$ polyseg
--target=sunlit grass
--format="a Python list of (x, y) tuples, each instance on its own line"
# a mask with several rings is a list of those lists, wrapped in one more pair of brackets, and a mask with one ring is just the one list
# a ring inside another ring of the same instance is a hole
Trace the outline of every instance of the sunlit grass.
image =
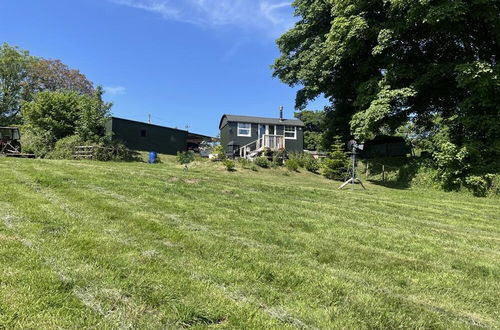
[(169, 157), (159, 164), (0, 159), (0, 328), (167, 328), (190, 327), (265, 328), (441, 328), (500, 327), (500, 199), (478, 199), (464, 195), (421, 190), (399, 190), (369, 185), (367, 190), (337, 191), (338, 183), (307, 173), (290, 173), (280, 169), (255, 172), (238, 168), (237, 172), (226, 172), (221, 164), (197, 163), (186, 171)]

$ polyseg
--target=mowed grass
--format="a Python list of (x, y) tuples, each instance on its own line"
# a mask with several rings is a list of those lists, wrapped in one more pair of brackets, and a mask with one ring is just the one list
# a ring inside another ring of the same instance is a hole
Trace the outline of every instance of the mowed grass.
[(338, 183), (309, 173), (284, 174), (285, 170), (238, 171), (230, 173), (211, 163), (196, 163), (186, 172), (170, 158), (160, 164), (0, 159), (0, 328), (267, 328), (500, 328), (500, 202), (499, 198), (479, 199), (465, 195), (421, 190), (396, 190), (368, 184), (368, 190), (337, 191)]

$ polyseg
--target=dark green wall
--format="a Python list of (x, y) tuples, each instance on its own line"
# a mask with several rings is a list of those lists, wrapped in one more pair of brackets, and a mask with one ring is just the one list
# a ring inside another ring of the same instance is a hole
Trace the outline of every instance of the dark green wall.
[[(107, 130), (112, 132), (114, 140), (123, 142), (129, 149), (141, 151), (154, 151), (159, 153), (175, 155), (179, 151), (183, 151), (187, 150), (187, 142), (188, 132), (171, 128), (122, 119), (112, 117), (108, 123)], [(144, 129), (146, 136), (140, 136)]]
[[(220, 132), (221, 143), (224, 147), (224, 150), (227, 152), (231, 151), (227, 144), (231, 141), (233, 141), (241, 147), (256, 140), (258, 136), (258, 124), (252, 123), (251, 125), (252, 137), (245, 137), (237, 136), (237, 122), (228, 122), (227, 125), (222, 128)], [(297, 127), (297, 139), (295, 140), (286, 139), (285, 144), (287, 152), (288, 151), (302, 152), (304, 150), (303, 133), (303, 127)], [(283, 135), (284, 131), (284, 125), (277, 125), (277, 135)]]

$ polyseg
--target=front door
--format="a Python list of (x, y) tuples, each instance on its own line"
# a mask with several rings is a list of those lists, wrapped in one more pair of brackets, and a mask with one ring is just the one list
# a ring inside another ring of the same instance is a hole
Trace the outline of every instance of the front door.
[(268, 125), (263, 125), (259, 124), (258, 129), (258, 137), (259, 139), (262, 138), (263, 135), (267, 134), (267, 130), (266, 126)]

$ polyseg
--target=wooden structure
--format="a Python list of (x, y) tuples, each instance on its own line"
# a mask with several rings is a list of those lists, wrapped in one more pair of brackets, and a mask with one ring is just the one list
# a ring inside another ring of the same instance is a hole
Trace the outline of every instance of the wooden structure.
[(304, 148), (304, 134), (303, 129), (305, 125), (302, 121), (294, 119), (283, 119), (281, 113), (279, 118), (270, 118), (230, 115), (227, 114), (222, 116), (219, 126), (220, 132), (220, 140), (226, 154), (231, 154), (232, 156), (252, 159), (260, 155), (265, 151), (277, 152), (278, 151), (303, 152)]
[(89, 145), (91, 146), (76, 146), (74, 151), (73, 156), (76, 159), (84, 159), (93, 160), (97, 158), (99, 153), (105, 153), (110, 157), (111, 157), (118, 151), (114, 148), (108, 147), (95, 146)]

